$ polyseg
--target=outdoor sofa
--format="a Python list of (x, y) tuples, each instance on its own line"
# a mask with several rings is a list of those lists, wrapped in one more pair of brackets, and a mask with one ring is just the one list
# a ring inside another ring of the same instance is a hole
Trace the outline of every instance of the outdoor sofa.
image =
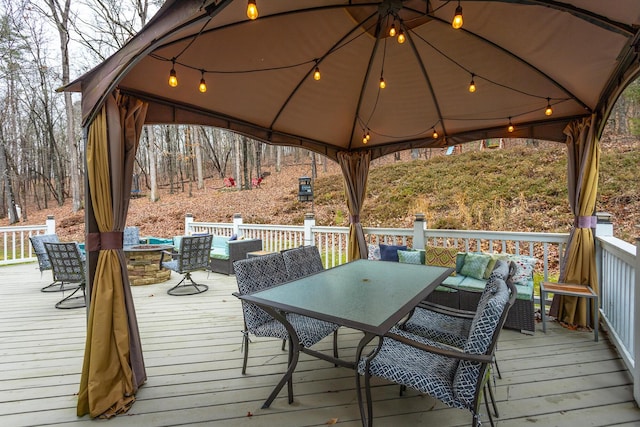
[(212, 249), (210, 253), (210, 271), (229, 275), (234, 274), (233, 262), (237, 260), (247, 258), (247, 253), (262, 250), (262, 239), (235, 239), (234, 237), (222, 236), (213, 236)]
[(368, 245), (369, 259), (410, 263), (418, 263), (450, 267), (456, 269), (452, 275), (446, 278), (442, 285), (428, 296), (428, 301), (457, 309), (475, 311), (481, 294), (498, 258), (510, 261), (510, 270), (508, 279), (513, 281), (518, 292), (516, 302), (510, 310), (504, 328), (514, 329), (526, 334), (534, 334), (535, 328), (533, 282), (533, 272), (538, 260), (532, 257), (507, 254), (496, 254), (469, 252), (458, 252), (457, 248), (432, 247), (428, 246), (423, 250), (410, 250), (406, 246), (388, 245)]

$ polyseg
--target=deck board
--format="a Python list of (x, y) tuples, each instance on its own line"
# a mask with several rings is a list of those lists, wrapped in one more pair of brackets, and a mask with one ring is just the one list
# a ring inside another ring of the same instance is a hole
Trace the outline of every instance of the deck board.
[[(128, 414), (109, 420), (109, 426), (142, 426), (191, 425), (224, 426), (323, 426), (335, 419), (342, 426), (360, 426), (353, 371), (302, 354), (294, 378), (295, 402), (290, 406), (283, 390), (269, 409), (261, 409), (261, 405), (286, 368), (287, 354), (276, 339), (251, 339), (247, 376), (242, 376), (241, 331), (243, 324), (240, 302), (230, 294), (236, 289), (235, 278), (216, 274), (196, 273), (195, 279), (209, 284), (210, 290), (204, 294), (185, 297), (168, 296), (165, 292), (179, 279), (175, 274), (169, 282), (132, 288), (148, 375), (147, 383), (138, 391), (137, 401)], [(501, 333), (497, 356), (503, 378), (495, 380), (500, 417), (498, 426), (517, 426), (534, 423), (546, 426), (571, 426), (640, 425), (640, 412), (633, 399), (631, 377), (603, 331), (600, 342), (594, 343), (592, 333), (566, 330), (551, 322), (545, 335), (539, 326), (534, 337), (507, 330)], [(57, 293), (42, 293), (39, 289), (51, 281), (47, 271), (41, 276), (35, 264), (1, 267), (2, 281), (0, 292), (4, 307), (0, 314), (0, 425), (17, 427), (39, 425), (82, 427), (95, 422), (86, 417), (76, 418), (75, 410), (86, 332), (86, 310), (56, 310), (53, 305), (62, 297)], [(373, 389), (375, 426), (420, 425), (469, 426), (471, 417), (467, 411), (451, 409), (432, 399), (411, 391), (399, 398), (397, 386), (376, 380)], [(354, 358), (360, 335), (358, 331), (343, 329), (339, 335), (341, 357)], [(329, 338), (318, 344), (318, 349), (330, 352), (332, 342)]]

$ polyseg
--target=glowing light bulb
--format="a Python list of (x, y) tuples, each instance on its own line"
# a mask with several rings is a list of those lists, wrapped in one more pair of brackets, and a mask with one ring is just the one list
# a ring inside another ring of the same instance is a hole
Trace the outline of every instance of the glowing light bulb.
[(509, 118), (509, 122), (508, 127), (507, 129), (509, 133), (512, 133), (514, 130), (515, 129), (512, 123), (511, 118)]
[(248, 0), (247, 13), (247, 17), (252, 20), (253, 20), (257, 19), (258, 15), (257, 5), (256, 4), (256, 0)]
[(369, 132), (369, 131), (367, 131), (365, 137), (368, 142), (371, 138), (371, 136)]
[(174, 87), (175, 87), (178, 85), (178, 81), (176, 72), (174, 68), (172, 66), (172, 69), (171, 69), (168, 81), (169, 86)]
[(455, 29), (459, 29), (463, 26), (463, 22), (462, 7), (461, 7), (459, 2), (458, 1), (458, 5), (455, 11), (455, 13), (454, 17), (452, 21), (452, 27)]
[(472, 78), (468, 89), (470, 93), (474, 93), (476, 91), (476, 87), (474, 79), (475, 74), (472, 74)]
[(199, 90), (201, 93), (205, 93), (207, 90), (207, 88), (206, 83), (204, 78), (201, 78), (199, 86)]
[(552, 115), (553, 113), (552, 106), (551, 108), (550, 102), (550, 98), (547, 98), (548, 103), (547, 104), (545, 111), (545, 115), (548, 116)]
[(389, 35), (390, 37), (394, 37), (396, 35), (396, 31), (395, 24), (392, 24), (389, 31)]
[(406, 40), (406, 37), (402, 29), (400, 29), (397, 40), (399, 44), (403, 44)]
[(436, 130), (435, 129), (434, 127), (432, 135), (433, 139), (437, 139), (439, 135), (438, 134)]
[(363, 139), (362, 140), (363, 144), (367, 144), (368, 140), (366, 136), (367, 135), (363, 135)]
[(381, 76), (379, 84), (379, 87), (382, 89), (386, 88), (386, 83), (383, 77)]
[(317, 81), (321, 79), (321, 76), (319, 68), (316, 66), (313, 76), (313, 78)]

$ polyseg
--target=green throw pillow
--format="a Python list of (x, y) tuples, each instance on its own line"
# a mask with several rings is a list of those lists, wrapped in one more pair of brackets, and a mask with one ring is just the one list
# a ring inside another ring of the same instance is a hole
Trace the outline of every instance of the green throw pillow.
[(400, 263), (415, 264), (422, 264), (421, 255), (420, 251), (398, 250), (397, 252)]
[(474, 253), (467, 253), (465, 257), (464, 264), (460, 272), (463, 275), (477, 279), (483, 280), (485, 271), (489, 262), (491, 258), (488, 254)]

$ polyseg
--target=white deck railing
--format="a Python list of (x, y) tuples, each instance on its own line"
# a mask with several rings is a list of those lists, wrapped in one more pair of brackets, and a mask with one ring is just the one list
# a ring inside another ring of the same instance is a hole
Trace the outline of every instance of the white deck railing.
[(637, 330), (635, 324), (636, 311), (634, 302), (636, 297), (635, 286), (636, 288), (637, 249), (634, 245), (611, 236), (598, 236), (597, 262), (599, 278), (599, 289), (601, 320), (608, 330), (610, 339), (614, 344), (630, 371), (635, 367), (635, 360), (634, 349)]
[(17, 226), (0, 227), (0, 235), (2, 239), (2, 252), (0, 255), (0, 266), (26, 262), (36, 261), (37, 259), (30, 244), (29, 237), (42, 234), (51, 234), (55, 233), (55, 222), (51, 215), (47, 220), (45, 225)]

